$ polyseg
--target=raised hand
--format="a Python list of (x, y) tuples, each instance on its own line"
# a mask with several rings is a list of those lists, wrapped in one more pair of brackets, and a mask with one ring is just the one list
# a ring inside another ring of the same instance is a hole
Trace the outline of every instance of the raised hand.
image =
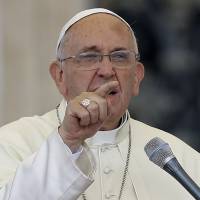
[[(62, 124), (59, 129), (59, 133), (63, 139), (64, 143), (68, 145), (72, 152), (76, 151), (86, 138), (92, 137), (101, 127), (102, 125), (109, 116), (109, 112), (108, 103), (106, 99), (110, 92), (119, 86), (118, 81), (111, 81), (100, 86), (96, 91), (92, 92), (82, 92), (81, 94), (70, 101), (68, 103), (64, 119)], [(90, 102), (88, 106), (83, 106), (81, 102), (86, 99)]]

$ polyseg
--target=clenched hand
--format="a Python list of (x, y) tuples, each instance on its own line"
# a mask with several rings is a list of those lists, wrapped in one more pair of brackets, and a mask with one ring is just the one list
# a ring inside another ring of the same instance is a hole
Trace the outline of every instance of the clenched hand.
[[(62, 124), (59, 129), (59, 133), (63, 139), (64, 143), (68, 145), (72, 152), (76, 151), (86, 138), (92, 137), (100, 128), (105, 121), (109, 116), (108, 104), (106, 100), (107, 95), (118, 86), (118, 81), (111, 81), (100, 86), (96, 91), (92, 92), (83, 92), (70, 101), (68, 103), (64, 119)], [(81, 101), (85, 99), (89, 99), (90, 103), (87, 107), (81, 106)]]

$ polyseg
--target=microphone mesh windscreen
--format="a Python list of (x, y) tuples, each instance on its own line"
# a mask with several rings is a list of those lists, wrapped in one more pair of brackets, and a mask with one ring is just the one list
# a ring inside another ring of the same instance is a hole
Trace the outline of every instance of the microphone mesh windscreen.
[(171, 150), (170, 146), (165, 142), (161, 139), (157, 137), (156, 137), (152, 139), (145, 145), (144, 149), (146, 153), (150, 160), (160, 167), (163, 168), (163, 167), (170, 159), (174, 157), (173, 152)]

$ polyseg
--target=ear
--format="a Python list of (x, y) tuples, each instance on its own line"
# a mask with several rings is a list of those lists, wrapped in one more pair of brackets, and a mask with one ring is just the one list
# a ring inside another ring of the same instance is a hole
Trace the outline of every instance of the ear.
[(61, 65), (58, 61), (53, 61), (50, 66), (49, 69), (49, 73), (50, 71), (51, 76), (55, 83), (59, 91), (63, 96), (65, 99), (67, 96), (67, 87), (65, 82), (64, 75)]
[(140, 84), (144, 77), (144, 73), (145, 73), (144, 69), (144, 65), (140, 62), (137, 62), (134, 70), (134, 78), (133, 87), (133, 91), (132, 95), (135, 96), (137, 96), (139, 93)]

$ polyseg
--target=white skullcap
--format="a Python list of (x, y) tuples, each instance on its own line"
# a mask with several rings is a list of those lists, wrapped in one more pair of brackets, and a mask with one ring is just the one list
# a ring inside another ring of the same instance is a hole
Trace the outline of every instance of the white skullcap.
[(98, 13), (105, 13), (115, 16), (120, 19), (120, 20), (126, 24), (132, 33), (134, 35), (133, 31), (130, 26), (125, 20), (115, 13), (107, 9), (101, 8), (92, 8), (94, 9), (90, 9), (82, 11), (78, 13), (74, 16), (68, 21), (66, 23), (61, 30), (57, 43), (56, 51), (56, 55), (58, 55), (58, 49), (62, 39), (63, 39), (64, 36), (67, 30), (74, 24), (83, 18), (90, 15)]

